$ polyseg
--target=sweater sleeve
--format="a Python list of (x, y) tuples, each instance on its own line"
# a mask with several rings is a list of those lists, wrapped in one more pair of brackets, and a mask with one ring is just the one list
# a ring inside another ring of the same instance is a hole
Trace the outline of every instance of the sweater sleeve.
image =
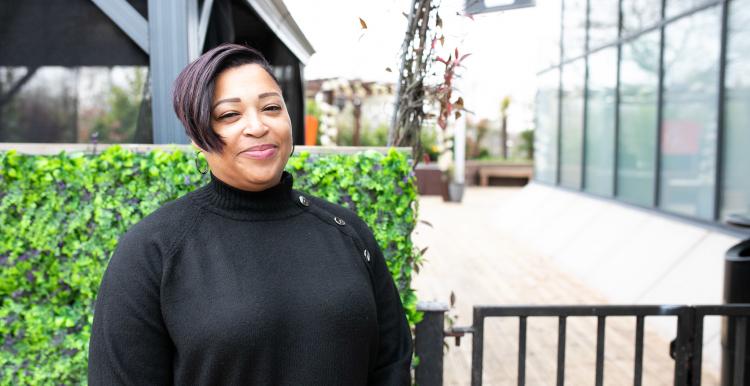
[(138, 225), (122, 236), (104, 274), (96, 300), (89, 350), (88, 371), (88, 381), (90, 385), (160, 385), (172, 383), (172, 362), (174, 350), (162, 317), (160, 303), (160, 289), (162, 266), (161, 259), (165, 251), (159, 244), (149, 240), (148, 232)]
[(383, 255), (372, 233), (365, 223), (361, 221), (359, 233), (364, 239), (368, 249), (371, 253), (374, 289), (377, 306), (377, 314), (379, 330), (379, 346), (375, 365), (371, 368), (368, 380), (368, 385), (411, 385), (412, 338), (411, 333), (400, 298), (397, 288), (388, 269)]

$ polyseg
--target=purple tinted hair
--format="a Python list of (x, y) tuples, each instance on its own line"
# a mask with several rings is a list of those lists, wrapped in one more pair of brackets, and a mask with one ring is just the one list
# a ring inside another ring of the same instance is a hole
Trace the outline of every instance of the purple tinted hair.
[(260, 66), (279, 84), (271, 69), (270, 65), (260, 52), (247, 46), (226, 43), (218, 46), (205, 53), (189, 64), (181, 71), (174, 83), (173, 90), (173, 105), (175, 113), (182, 123), (188, 136), (202, 149), (211, 152), (221, 152), (225, 144), (222, 138), (214, 132), (211, 126), (211, 105), (214, 96), (215, 80), (221, 72), (227, 69), (247, 64), (256, 64)]

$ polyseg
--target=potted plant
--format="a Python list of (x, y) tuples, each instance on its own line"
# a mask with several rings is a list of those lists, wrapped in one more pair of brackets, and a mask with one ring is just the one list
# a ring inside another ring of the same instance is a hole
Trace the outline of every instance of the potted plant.
[(454, 157), (453, 147), (454, 143), (453, 136), (453, 128), (449, 121), (461, 118), (461, 111), (465, 111), (463, 97), (452, 100), (454, 88), (453, 82), (457, 75), (457, 69), (461, 67), (463, 62), (470, 54), (459, 55), (459, 51), (456, 47), (447, 59), (440, 57), (434, 59), (444, 65), (443, 80), (434, 89), (433, 93), (439, 104), (439, 113), (437, 119), (437, 123), (439, 127), (438, 136), (439, 143), (438, 148), (440, 152), (438, 159), (438, 164), (444, 176), (444, 180), (448, 194), (443, 196), (446, 201), (461, 202), (463, 196), (464, 184), (455, 182)]

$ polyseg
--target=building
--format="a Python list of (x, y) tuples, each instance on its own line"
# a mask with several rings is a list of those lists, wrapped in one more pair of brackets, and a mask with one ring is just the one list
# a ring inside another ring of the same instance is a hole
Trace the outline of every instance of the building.
[[(535, 111), (535, 178), (522, 195), (509, 205), (499, 221), (518, 238), (532, 243), (563, 268), (615, 304), (722, 304), (725, 252), (749, 234), (725, 223), (731, 215), (750, 216), (750, 110), (743, 107), (750, 102), (750, 72), (746, 71), (750, 59), (749, 0), (661, 0), (538, 0), (537, 6), (549, 29), (543, 33), (544, 68), (539, 72)], [(704, 335), (704, 359), (717, 364), (720, 348), (720, 320), (707, 318)], [(674, 339), (675, 320), (661, 319), (654, 321), (667, 341)]]
[(743, 106), (750, 102), (750, 74), (747, 69), (750, 57), (749, 2), (744, 0), (713, 1), (564, 0), (539, 1), (539, 7), (547, 7), (551, 25), (547, 47), (549, 67), (540, 71), (536, 111), (536, 181), (604, 197), (707, 224), (722, 224), (730, 214), (750, 215), (750, 113)]
[(179, 71), (199, 54), (225, 42), (243, 43), (258, 49), (266, 56), (281, 84), (293, 124), (295, 143), (304, 143), (304, 98), (303, 75), (304, 64), (314, 52), (281, 0), (26, 0), (21, 2), (0, 1), (0, 142), (77, 143), (91, 142), (164, 144), (189, 142), (172, 109), (171, 86)]

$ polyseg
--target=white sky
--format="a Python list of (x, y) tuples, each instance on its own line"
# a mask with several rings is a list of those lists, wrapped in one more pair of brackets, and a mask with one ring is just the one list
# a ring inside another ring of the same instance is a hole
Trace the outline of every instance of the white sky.
[[(457, 85), (468, 109), (476, 113), (476, 118), (498, 119), (500, 102), (504, 96), (510, 95), (513, 101), (509, 112), (509, 130), (516, 132), (531, 127), (533, 101), (536, 90), (536, 72), (541, 68), (540, 35), (548, 31), (550, 27), (542, 25), (550, 16), (545, 6), (475, 16), (473, 20), (456, 14), (465, 6), (461, 0), (443, 0), (440, 11), (446, 37), (445, 47), (451, 49), (458, 46), (460, 53), (472, 53), (466, 60), (463, 74)], [(305, 79), (335, 77), (392, 82), (396, 82), (400, 48), (406, 27), (406, 18), (401, 14), (410, 6), (411, 0), (284, 0), (293, 17), (316, 51), (305, 67)], [(360, 17), (366, 21), (368, 28), (362, 31), (359, 21)], [(543, 6), (547, 0), (537, 0)], [(385, 67), (390, 67), (394, 72), (387, 72)]]

